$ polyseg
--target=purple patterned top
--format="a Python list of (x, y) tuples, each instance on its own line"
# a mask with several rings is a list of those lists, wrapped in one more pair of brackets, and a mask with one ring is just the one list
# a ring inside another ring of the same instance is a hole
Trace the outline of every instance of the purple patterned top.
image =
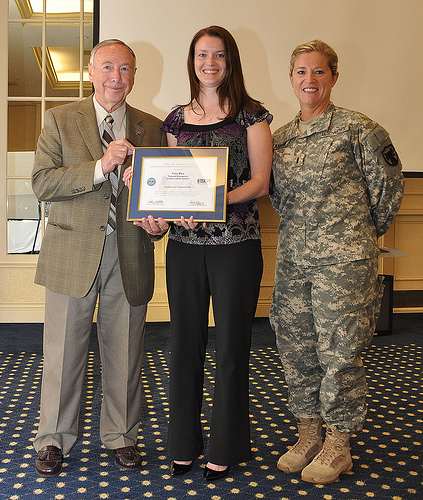
[[(229, 147), (228, 176), (228, 190), (232, 190), (248, 181), (251, 176), (247, 144), (247, 127), (265, 119), (271, 124), (273, 117), (265, 108), (258, 116), (241, 110), (233, 121), (228, 119), (209, 125), (203, 125), (185, 124), (184, 119), (184, 106), (178, 106), (166, 117), (161, 129), (177, 137), (177, 145), (187, 147)], [(204, 229), (201, 223), (193, 230), (188, 230), (172, 223), (169, 233), (169, 238), (184, 243), (202, 245), (217, 245), (238, 243), (250, 239), (260, 239), (260, 230), (259, 217), (256, 198), (242, 203), (227, 205), (227, 218), (225, 223), (207, 223)]]

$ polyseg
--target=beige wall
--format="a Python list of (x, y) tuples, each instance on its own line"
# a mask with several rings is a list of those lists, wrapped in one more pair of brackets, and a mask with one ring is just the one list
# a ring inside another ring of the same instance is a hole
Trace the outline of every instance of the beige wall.
[(187, 102), (189, 92), (186, 69), (186, 61), (189, 44), (193, 36), (199, 29), (212, 24), (224, 26), (234, 35), (240, 50), (246, 84), (251, 95), (262, 101), (274, 116), (272, 131), (291, 120), (298, 109), (298, 104), (291, 87), (288, 76), (289, 57), (293, 49), (300, 43), (319, 38), (332, 45), (338, 54), (340, 75), (332, 95), (335, 104), (362, 112), (378, 122), (388, 130), (407, 171), (423, 171), (423, 163), (420, 150), (423, 103), (421, 88), (423, 77), (423, 66), (420, 62), (423, 43), (423, 0), (417, 0), (212, 0), (162, 0), (133, 2), (128, 0), (128, 8), (115, 9), (115, 2), (101, 1), (100, 38), (121, 38), (133, 47), (137, 55), (138, 69), (135, 86), (129, 97), (130, 103), (164, 119), (173, 105)]

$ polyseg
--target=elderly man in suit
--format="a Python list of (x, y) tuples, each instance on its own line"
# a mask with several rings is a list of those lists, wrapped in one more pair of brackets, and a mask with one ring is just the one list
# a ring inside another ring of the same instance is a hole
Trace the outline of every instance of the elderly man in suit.
[(45, 113), (45, 125), (39, 138), (32, 177), (33, 190), (39, 200), (52, 203), (37, 267), (35, 282), (46, 287), (46, 301), (44, 335), (44, 360), (39, 428), (33, 444), (37, 452), (36, 468), (41, 477), (55, 476), (61, 472), (63, 456), (68, 453), (77, 439), (80, 404), (93, 314), (98, 300), (97, 331), (102, 368), (102, 384), (103, 396), (100, 420), (101, 441), (121, 469), (137, 469), (143, 464), (136, 446), (141, 410), (141, 369), (144, 331), (147, 303), (152, 297), (154, 281), (154, 239), (141, 228), (126, 220), (128, 192), (122, 180), (123, 169), (129, 165), (133, 148), (166, 145), (159, 119), (127, 105), (126, 97), (133, 87), (137, 61), (132, 50), (121, 40), (104, 40), (93, 48), (89, 65), (89, 77), (94, 87), (94, 94), (87, 99), (50, 109)]

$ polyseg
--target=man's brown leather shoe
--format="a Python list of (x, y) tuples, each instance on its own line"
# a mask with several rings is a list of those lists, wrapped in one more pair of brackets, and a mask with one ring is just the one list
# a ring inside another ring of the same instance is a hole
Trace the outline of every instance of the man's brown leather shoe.
[(134, 446), (129, 446), (110, 450), (109, 448), (107, 451), (110, 455), (114, 456), (116, 465), (122, 469), (137, 469), (141, 467), (142, 463), (141, 456), (137, 450)]
[(37, 454), (36, 461), (36, 468), (37, 472), (40, 476), (45, 477), (56, 476), (61, 472), (62, 468), (63, 455), (60, 449), (53, 445), (49, 445), (40, 449)]

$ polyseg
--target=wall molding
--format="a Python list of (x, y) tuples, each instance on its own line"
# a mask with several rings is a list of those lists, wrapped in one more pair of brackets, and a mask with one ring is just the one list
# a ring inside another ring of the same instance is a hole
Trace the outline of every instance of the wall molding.
[[(23, 302), (0, 303), (0, 323), (44, 323), (44, 302), (35, 302), (33, 303)], [(167, 301), (156, 301), (154, 302), (150, 302), (147, 311), (147, 321), (150, 322), (170, 321), (170, 315)], [(94, 322), (96, 318), (96, 311), (94, 317)]]
[(44, 323), (44, 302), (25, 303), (21, 302), (12, 302), (8, 303), (0, 303), (0, 323)]
[[(0, 323), (44, 323), (44, 302), (35, 302), (31, 303), (25, 302), (0, 303)], [(170, 322), (170, 313), (167, 300), (163, 301), (151, 301), (148, 306), (147, 311), (147, 322)], [(259, 299), (257, 307), (256, 317), (267, 317), (271, 303), (271, 299)], [(210, 312), (210, 325), (213, 326), (213, 317), (211, 309)], [(93, 320), (96, 321), (96, 311)]]

